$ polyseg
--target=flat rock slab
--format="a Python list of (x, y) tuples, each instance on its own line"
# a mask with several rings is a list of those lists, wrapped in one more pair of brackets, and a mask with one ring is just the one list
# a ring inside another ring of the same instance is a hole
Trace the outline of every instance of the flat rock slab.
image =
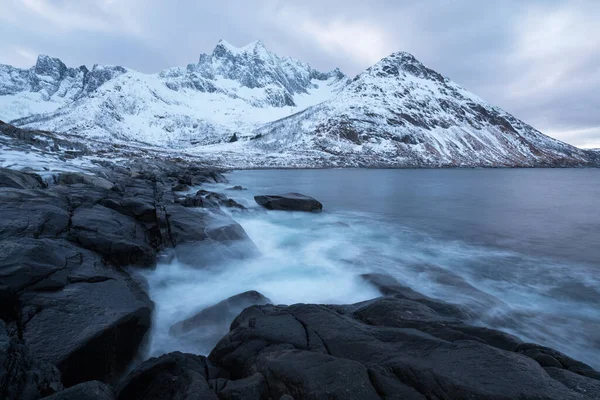
[(286, 193), (288, 194), (276, 195), (263, 195), (254, 197), (255, 201), (260, 205), (270, 210), (301, 211), (310, 212), (321, 211), (323, 207), (322, 203), (311, 197), (297, 193)]

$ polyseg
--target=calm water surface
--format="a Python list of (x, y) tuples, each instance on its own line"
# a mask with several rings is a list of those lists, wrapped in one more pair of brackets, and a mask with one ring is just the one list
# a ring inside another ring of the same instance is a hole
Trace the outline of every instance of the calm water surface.
[[(259, 290), (277, 303), (289, 304), (299, 302), (350, 303), (374, 297), (378, 294), (357, 277), (363, 272), (385, 272), (422, 293), (469, 307), (480, 316), (474, 323), (505, 330), (527, 340), (553, 347), (600, 369), (600, 187), (600, 169), (412, 170), (341, 170), (287, 170), (237, 171), (229, 174), (230, 184), (211, 186), (251, 208), (249, 212), (231, 214), (245, 229), (262, 254), (257, 259), (216, 261), (209, 269), (174, 263), (159, 268), (149, 276), (151, 294), (157, 305), (157, 322), (152, 345), (154, 354), (174, 350), (199, 351), (167, 337), (166, 330), (170, 325), (228, 296), (247, 290)], [(253, 201), (253, 195), (283, 193), (294, 191), (317, 197), (325, 206), (322, 214), (292, 213), (262, 210)], [(224, 190), (233, 184), (249, 188), (244, 191)], [(208, 352), (215, 343), (207, 343), (204, 352)]]

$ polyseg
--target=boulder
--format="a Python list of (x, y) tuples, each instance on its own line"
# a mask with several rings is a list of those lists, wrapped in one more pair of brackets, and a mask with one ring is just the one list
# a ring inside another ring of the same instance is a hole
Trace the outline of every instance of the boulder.
[(172, 191), (177, 192), (182, 192), (187, 191), (189, 190), (189, 186), (183, 183), (178, 183), (172, 187)]
[(147, 228), (133, 218), (99, 204), (89, 207), (83, 206), (74, 210), (72, 216), (68, 234), (68, 238), (82, 247), (97, 252), (110, 262), (120, 266), (137, 265), (147, 266), (154, 264), (156, 250), (151, 246), (147, 237)]
[(111, 388), (103, 383), (98, 381), (87, 381), (89, 382), (84, 382), (50, 396), (43, 398), (43, 400), (114, 400), (115, 397)]
[[(62, 373), (62, 381), (67, 386), (94, 379), (109, 381), (117, 379), (134, 357), (150, 325), (153, 305), (147, 295), (126, 272), (106, 266), (96, 254), (77, 247), (68, 242), (59, 240), (37, 240), (39, 248), (35, 248), (35, 244), (25, 242), (22, 247), (29, 250), (15, 262), (9, 257), (0, 264), (0, 271), (10, 267), (12, 272), (9, 284), (20, 290), (20, 325), (23, 339), (37, 359), (56, 365)], [(39, 260), (36, 255), (46, 253), (53, 256)], [(35, 265), (35, 269), (30, 270), (27, 265)], [(18, 252), (18, 245), (13, 252)]]
[(117, 400), (164, 400), (179, 399), (202, 400), (217, 400), (218, 398), (208, 385), (208, 369), (206, 357), (175, 352), (150, 359), (139, 365), (126, 377), (117, 390)]
[(249, 291), (230, 297), (216, 304), (206, 308), (189, 318), (173, 325), (170, 330), (171, 335), (180, 336), (192, 333), (194, 337), (215, 339), (214, 344), (221, 337), (227, 333), (229, 326), (235, 317), (244, 309), (250, 306), (266, 304), (270, 303), (270, 300), (257, 291)]
[(196, 194), (195, 199), (201, 206), (206, 208), (211, 207), (215, 207), (222, 206), (230, 208), (237, 208), (242, 210), (246, 210), (246, 207), (238, 203), (234, 200), (229, 198), (223, 194), (204, 190), (199, 190)]
[(43, 188), (47, 186), (40, 176), (36, 174), (32, 173), (13, 170), (5, 168), (0, 168), (0, 187), (7, 187), (21, 189), (39, 189)]
[(56, 237), (65, 234), (68, 229), (70, 217), (68, 201), (62, 196), (50, 190), (28, 190), (9, 188), (0, 188), (0, 202), (2, 210), (2, 218), (0, 218), (0, 239), (31, 237), (35, 238)]
[(234, 190), (238, 191), (247, 190), (247, 189), (239, 185), (238, 185), (225, 189), (228, 190)]
[(176, 199), (176, 202), (186, 207), (191, 207), (214, 208), (218, 208), (219, 204), (215, 201), (208, 199), (198, 195), (193, 196), (191, 195), (184, 196), (186, 197)]
[(281, 195), (269, 195), (255, 196), (254, 199), (260, 205), (270, 210), (302, 211), (310, 212), (315, 211), (322, 211), (323, 205), (318, 201), (311, 197), (296, 193), (289, 193)]

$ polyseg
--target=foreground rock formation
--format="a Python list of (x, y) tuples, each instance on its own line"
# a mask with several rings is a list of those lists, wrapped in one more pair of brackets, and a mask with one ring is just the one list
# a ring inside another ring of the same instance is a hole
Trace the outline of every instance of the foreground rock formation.
[[(192, 209), (177, 203), (172, 187), (181, 183), (192, 185), (226, 180), (219, 172), (186, 163), (137, 159), (120, 165), (109, 162), (98, 162), (84, 172), (57, 172), (43, 178), (34, 173), (0, 168), (0, 200), (2, 215), (0, 222), (0, 356), (0, 398), (35, 399), (83, 382), (94, 380), (116, 384), (138, 352), (150, 327), (153, 304), (132, 267), (145, 268), (155, 266), (157, 253), (169, 249), (173, 252), (194, 242), (226, 243), (232, 241), (249, 241), (242, 228), (218, 209)], [(18, 141), (36, 143), (36, 133), (11, 129), (8, 134)]]
[(247, 308), (232, 322), (231, 330), (216, 346), (208, 358), (176, 352), (143, 362), (123, 381), (117, 391), (117, 399), (159, 399), (182, 398), (213, 399), (520, 399), (598, 399), (600, 395), (600, 374), (588, 366), (551, 349), (523, 342), (514, 336), (487, 328), (468, 325), (462, 319), (469, 316), (459, 307), (424, 296), (384, 275), (363, 275), (364, 279), (377, 287), (384, 296), (373, 300), (351, 305), (322, 305), (298, 304), (290, 306), (258, 305)]

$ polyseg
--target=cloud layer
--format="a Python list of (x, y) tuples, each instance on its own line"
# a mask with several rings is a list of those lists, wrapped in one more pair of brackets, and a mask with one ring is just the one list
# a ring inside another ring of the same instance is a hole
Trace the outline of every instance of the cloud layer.
[(194, 62), (201, 52), (210, 52), (220, 37), (239, 46), (261, 38), (269, 48), (281, 55), (288, 55), (308, 62), (317, 69), (328, 70), (339, 67), (349, 75), (354, 75), (395, 50), (410, 51), (424, 63), (546, 133), (581, 147), (600, 147), (600, 40), (600, 2), (593, 0), (510, 0), (483, 3), (473, 0), (442, 1), (392, 0), (370, 1), (342, 0), (292, 2), (281, 0), (222, 0), (217, 2), (142, 0), (0, 0), (0, 63), (29, 67), (33, 64), (38, 53), (59, 57), (68, 65), (118, 64), (145, 72), (155, 72), (165, 68)]

